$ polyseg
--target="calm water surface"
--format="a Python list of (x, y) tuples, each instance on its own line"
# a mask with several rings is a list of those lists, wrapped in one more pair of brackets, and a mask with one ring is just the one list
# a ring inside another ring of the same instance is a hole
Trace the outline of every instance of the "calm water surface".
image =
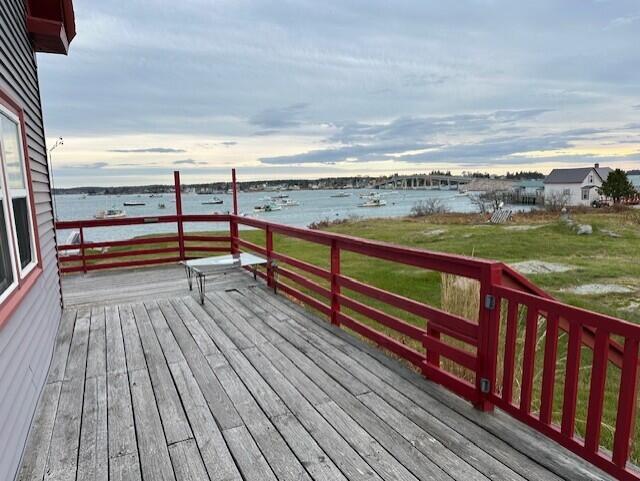
[[(437, 198), (453, 212), (475, 212), (476, 208), (467, 197), (454, 191), (425, 190), (388, 192), (380, 191), (380, 196), (388, 202), (386, 206), (374, 208), (357, 207), (364, 201), (358, 196), (368, 190), (311, 190), (287, 192), (289, 198), (300, 203), (300, 206), (286, 207), (279, 211), (267, 213), (253, 213), (254, 206), (265, 204), (265, 197), (277, 194), (267, 192), (239, 193), (239, 211), (253, 217), (290, 225), (303, 227), (320, 220), (353, 217), (399, 217), (408, 215), (417, 202), (433, 198)], [(124, 209), (129, 217), (168, 215), (175, 214), (175, 204), (173, 195), (166, 194), (161, 197), (150, 197), (146, 195), (99, 196), (63, 195), (56, 196), (57, 215), (60, 220), (93, 219), (96, 212), (112, 207)], [(126, 239), (145, 234), (175, 232), (175, 224), (152, 224), (146, 225), (87, 229), (85, 233), (85, 240), (97, 241)], [(213, 196), (190, 194), (183, 194), (183, 214), (206, 214), (216, 212), (225, 213), (232, 208), (231, 194), (217, 195), (225, 202), (220, 205), (202, 205)], [(227, 224), (214, 224), (195, 223), (185, 225), (185, 231), (220, 230), (228, 230)], [(129, 201), (144, 202), (145, 206), (126, 207), (122, 204)], [(59, 231), (59, 242), (64, 242), (70, 231)], [(339, 198), (331, 197), (340, 191), (350, 193), (350, 197)], [(158, 208), (162, 202), (167, 208)], [(525, 206), (518, 206), (519, 210)]]

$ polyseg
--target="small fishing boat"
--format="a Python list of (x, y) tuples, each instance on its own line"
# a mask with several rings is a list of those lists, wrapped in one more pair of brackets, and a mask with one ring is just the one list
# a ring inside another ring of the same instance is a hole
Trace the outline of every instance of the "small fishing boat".
[(387, 204), (386, 200), (381, 199), (377, 197), (373, 197), (361, 204), (359, 204), (359, 207), (381, 207), (386, 205)]
[(333, 194), (329, 197), (334, 198), (346, 198), (351, 196), (351, 193), (347, 192), (339, 192), (335, 194)]
[(217, 197), (212, 198), (212, 199), (202, 202), (202, 205), (216, 205), (223, 204), (224, 201), (221, 199)]
[(116, 208), (106, 209), (107, 210), (98, 211), (94, 216), (95, 219), (103, 220), (108, 219), (114, 219), (123, 218), (127, 216), (126, 212), (124, 210)]
[(165, 209), (166, 207), (167, 206), (163, 203), (159, 203), (158, 206), (159, 209)]
[(379, 194), (375, 192), (370, 192), (366, 193), (362, 193), (358, 196), (362, 199), (365, 199), (379, 197)]
[(145, 206), (146, 204), (146, 203), (138, 201), (126, 201), (122, 204), (125, 206)]
[(278, 205), (272, 204), (263, 204), (265, 205), (255, 206), (254, 208), (254, 212), (258, 213), (263, 212), (272, 212), (281, 210), (282, 207)]
[(277, 202), (276, 203), (277, 206), (282, 207), (291, 207), (298, 206), (301, 204), (297, 201), (289, 198), (284, 198)]
[(285, 199), (289, 197), (289, 195), (285, 193), (280, 193), (272, 197), (272, 199)]

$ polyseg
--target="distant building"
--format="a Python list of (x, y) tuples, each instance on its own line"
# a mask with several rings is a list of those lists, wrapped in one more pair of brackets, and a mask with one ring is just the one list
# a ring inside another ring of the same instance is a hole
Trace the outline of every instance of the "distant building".
[(568, 206), (589, 205), (594, 201), (601, 198), (598, 189), (607, 178), (612, 169), (595, 164), (593, 167), (560, 169), (555, 169), (544, 179), (544, 194), (547, 201), (563, 199)]
[(636, 190), (640, 192), (640, 174), (636, 175), (635, 174), (633, 175), (628, 175), (628, 178), (631, 183), (632, 183)]

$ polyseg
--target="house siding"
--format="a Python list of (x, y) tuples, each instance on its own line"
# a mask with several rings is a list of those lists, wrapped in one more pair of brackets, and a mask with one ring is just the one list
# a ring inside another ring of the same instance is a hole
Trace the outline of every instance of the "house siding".
[(38, 227), (43, 273), (12, 315), (0, 328), (0, 447), (0, 480), (11, 480), (15, 477), (36, 406), (46, 379), (61, 314), (61, 301), (55, 249), (52, 202), (49, 185), (49, 174), (35, 55), (32, 52), (25, 24), (26, 8), (23, 0), (1, 0), (0, 5), (0, 88), (15, 100), (24, 110), (25, 124), (36, 215), (34, 221)]
[[(596, 188), (589, 189), (589, 199), (582, 199), (582, 187), (593, 185), (599, 188), (602, 184), (601, 179), (593, 169), (589, 174), (587, 174), (581, 183), (559, 183), (545, 184), (544, 189), (545, 199), (549, 200), (555, 196), (561, 196), (565, 191), (569, 193), (567, 201), (567, 206), (589, 206), (595, 200), (601, 197)], [(593, 178), (593, 183), (589, 182), (591, 175)]]

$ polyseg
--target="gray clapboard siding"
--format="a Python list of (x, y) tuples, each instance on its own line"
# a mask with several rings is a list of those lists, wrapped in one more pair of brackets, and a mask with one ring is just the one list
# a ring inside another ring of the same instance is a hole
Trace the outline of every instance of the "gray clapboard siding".
[[(3, 448), (0, 452), (0, 479), (9, 480), (15, 478), (36, 406), (43, 389), (52, 355), (61, 314), (60, 290), (55, 255), (55, 242), (51, 198), (49, 191), (49, 177), (41, 107), (36, 59), (32, 52), (25, 26), (25, 9), (24, 0), (3, 0), (0, 4), (0, 89), (20, 104), (25, 116), (25, 130), (34, 196), (35, 220), (39, 230), (43, 272), (37, 282), (21, 304), (0, 330), (0, 444)], [(45, 438), (51, 435), (48, 423), (33, 426), (36, 438)], [(62, 385), (58, 384), (42, 394), (57, 404)], [(41, 458), (31, 464), (37, 472), (42, 466)], [(30, 479), (30, 474), (24, 474), (24, 479)]]

